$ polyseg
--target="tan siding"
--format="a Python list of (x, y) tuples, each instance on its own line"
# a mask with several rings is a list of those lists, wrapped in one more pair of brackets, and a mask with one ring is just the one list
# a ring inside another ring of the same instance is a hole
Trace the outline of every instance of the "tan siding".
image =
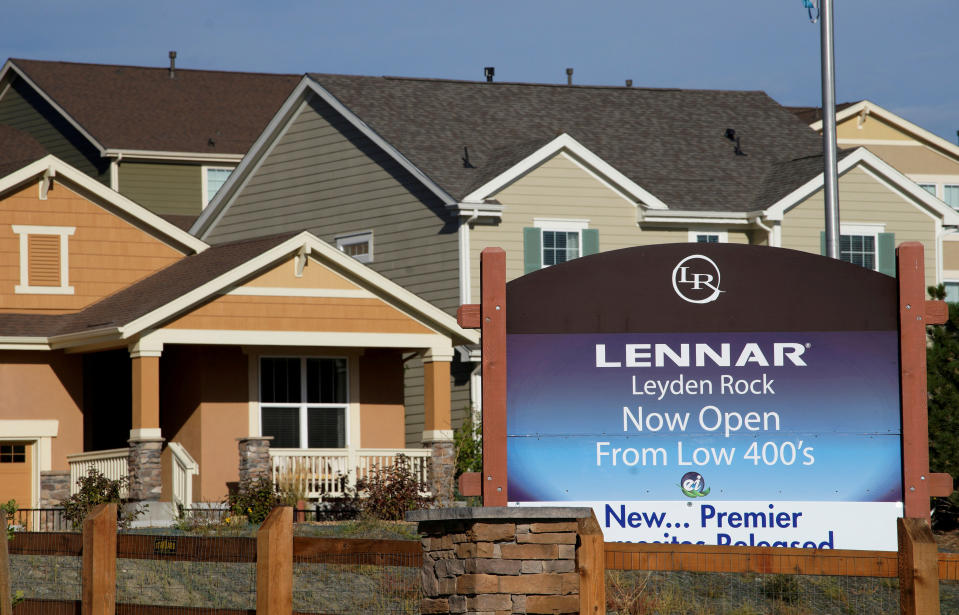
[(279, 265), (245, 284), (244, 287), (304, 288), (355, 290), (361, 288), (313, 259), (309, 258), (300, 278), (295, 276), (295, 258)]
[(167, 328), (184, 329), (283, 331), (377, 332), (388, 333), (432, 333), (434, 332), (378, 299), (289, 297), (223, 296), (170, 323)]
[(875, 116), (869, 115), (860, 125), (858, 114), (842, 122), (837, 125), (837, 139), (849, 139), (896, 140), (909, 141), (913, 138)]
[(332, 245), (337, 234), (373, 230), (374, 259), (370, 267), (452, 315), (458, 305), (458, 291), (456, 219), (437, 198), (356, 129), (319, 100), (305, 106), (259, 169), (249, 180), (242, 193), (211, 233), (210, 240), (216, 243), (272, 234), (308, 230)]
[[(637, 225), (637, 207), (565, 156), (558, 154), (495, 195), (496, 199), (505, 205), (503, 219), (497, 224), (477, 224), (470, 231), (471, 302), (479, 302), (479, 254), (486, 247), (500, 247), (507, 251), (507, 281), (523, 275), (523, 228), (534, 226), (535, 218), (589, 220), (589, 228), (598, 229), (600, 251), (607, 251), (635, 246), (668, 243), (683, 243), (688, 241), (688, 228), (653, 228)], [(729, 230), (729, 243), (749, 243), (747, 231)]]
[(924, 146), (910, 146), (880, 145), (866, 144), (867, 149), (904, 174), (954, 175), (959, 177), (959, 162)]
[[(32, 183), (0, 200), (0, 312), (35, 310), (51, 313), (75, 311), (167, 266), (180, 259), (182, 254), (72, 190), (59, 181), (49, 192), (47, 200), (39, 200), (37, 185)], [(75, 290), (73, 295), (44, 295), (14, 294), (14, 287), (19, 284), (19, 236), (13, 232), (12, 225), (75, 226), (77, 231), (67, 239), (69, 258), (69, 283)]]
[(959, 271), (959, 241), (942, 241), (943, 253), (943, 266), (944, 270), (948, 270)]
[(86, 174), (97, 179), (109, 186), (109, 161), (101, 157), (97, 149), (21, 79), (18, 76), (0, 100), (0, 124), (7, 125), (29, 134), (49, 152)]
[(175, 164), (122, 161), (119, 166), (119, 192), (157, 214), (199, 215), (202, 209), (202, 174), (200, 165), (192, 164)]
[[(935, 221), (915, 205), (880, 182), (867, 172), (857, 167), (842, 176), (839, 183), (839, 197), (841, 221), (848, 224), (865, 223), (885, 223), (885, 232), (894, 232), (896, 245), (909, 241), (918, 241), (924, 244), (927, 284), (934, 284), (936, 276), (936, 240)], [(787, 212), (782, 227), (782, 246), (816, 254), (821, 252), (821, 232), (824, 227), (824, 205), (821, 189)]]

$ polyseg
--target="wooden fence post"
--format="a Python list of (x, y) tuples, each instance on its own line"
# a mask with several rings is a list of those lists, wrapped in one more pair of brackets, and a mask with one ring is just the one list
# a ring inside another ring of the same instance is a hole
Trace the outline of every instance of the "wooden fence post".
[(900, 596), (900, 610), (902, 615), (939, 615), (938, 558), (937, 546), (928, 521), (909, 517), (897, 519)]
[(0, 512), (0, 517), (2, 517), (2, 525), (0, 525), (0, 529), (2, 529), (2, 536), (0, 536), (0, 615), (12, 615), (12, 598), (10, 578), (10, 566), (7, 535), (7, 520), (5, 515)]
[(256, 611), (258, 615), (290, 615), (292, 608), (293, 540), (292, 531), (293, 509), (288, 506), (281, 506), (273, 509), (257, 533), (256, 592)]
[(602, 531), (596, 519), (595, 514), (591, 511), (590, 516), (578, 520), (578, 532), (579, 543), (576, 550), (576, 564), (580, 579), (580, 615), (605, 615), (606, 611), (605, 580), (605, 545)]
[(84, 519), (82, 529), (83, 544), (82, 549), (82, 602), (81, 611), (82, 615), (114, 615), (116, 607), (116, 564), (117, 542), (117, 503), (104, 503), (96, 506)]

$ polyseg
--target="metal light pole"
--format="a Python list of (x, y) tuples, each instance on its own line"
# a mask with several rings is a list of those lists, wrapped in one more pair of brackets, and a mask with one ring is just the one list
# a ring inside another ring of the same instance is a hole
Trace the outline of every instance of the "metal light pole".
[(839, 259), (839, 213), (838, 190), (837, 137), (835, 109), (835, 75), (833, 35), (833, 0), (821, 0), (820, 8), (821, 26), (821, 65), (824, 166), (825, 232), (826, 244), (826, 255), (831, 258)]

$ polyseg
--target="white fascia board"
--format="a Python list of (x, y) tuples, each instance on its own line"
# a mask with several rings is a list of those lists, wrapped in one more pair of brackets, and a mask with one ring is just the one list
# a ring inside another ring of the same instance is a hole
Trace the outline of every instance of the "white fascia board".
[(657, 211), (649, 213), (645, 213), (639, 223), (679, 224), (726, 225), (747, 225), (752, 223), (752, 219), (762, 215), (763, 211), (747, 212), (725, 212), (703, 211), (680, 211), (671, 210), (667, 211)]
[(243, 154), (206, 153), (200, 152), (180, 152), (170, 151), (136, 150), (117, 148), (111, 148), (103, 151), (101, 157), (143, 160), (157, 160), (191, 162), (219, 162), (231, 164), (238, 164), (243, 158)]
[(106, 201), (131, 217), (154, 229), (163, 235), (172, 243), (178, 244), (181, 248), (198, 253), (209, 248), (207, 244), (165, 220), (131, 200), (78, 170), (53, 155), (50, 154), (0, 179), (0, 194), (29, 180), (36, 176), (40, 176), (49, 169), (55, 170), (57, 181), (65, 178), (83, 189)]
[(305, 75), (287, 98), (211, 201), (207, 205), (189, 231), (204, 240), (231, 206), (240, 190), (260, 166), (263, 160), (273, 148), (276, 142), (286, 131), (291, 121), (309, 99), (311, 80)]
[(161, 329), (150, 334), (150, 339), (165, 344), (240, 345), (254, 346), (291, 347), (356, 347), (436, 349), (452, 348), (449, 338), (441, 334), (416, 334), (321, 331), (310, 332), (298, 331), (213, 330), (173, 329)]
[[(868, 100), (863, 100), (837, 113), (836, 118), (837, 123), (865, 111), (867, 115), (874, 115), (900, 129), (907, 132), (920, 141), (924, 141), (959, 161), (959, 146), (948, 141)], [(812, 130), (822, 131), (822, 119), (809, 125)], [(900, 145), (906, 145), (905, 141)]]
[(80, 346), (97, 346), (105, 344), (110, 345), (114, 345), (121, 340), (120, 329), (117, 327), (106, 327), (98, 329), (53, 336), (49, 338), (49, 342), (50, 348), (55, 350), (73, 348)]
[(41, 88), (19, 67), (12, 60), (8, 60), (0, 73), (0, 82), (8, 77), (8, 73), (12, 71), (21, 78), (49, 104), (58, 113), (90, 142), (102, 155), (105, 150), (104, 146), (96, 139), (64, 109)]
[[(851, 154), (839, 161), (838, 166), (839, 176), (860, 164), (876, 173), (896, 189), (911, 196), (939, 216), (945, 225), (953, 225), (959, 223), (959, 214), (927, 192), (914, 182), (864, 147), (859, 147)], [(823, 172), (819, 174), (778, 201), (765, 210), (765, 217), (770, 220), (781, 221), (788, 210), (823, 187)]]
[(603, 177), (624, 190), (629, 196), (645, 205), (648, 209), (663, 210), (668, 209), (667, 205), (624, 175), (580, 143), (567, 133), (563, 133), (517, 163), (464, 197), (464, 202), (481, 202), (542, 163), (560, 151), (566, 150), (594, 169)]
[(0, 350), (34, 350), (49, 351), (51, 348), (48, 338), (44, 337), (10, 336), (0, 336)]
[(191, 291), (169, 303), (121, 327), (121, 335), (125, 339), (135, 336), (150, 328), (156, 327), (161, 323), (222, 292), (230, 286), (295, 253), (305, 246), (314, 254), (320, 256), (355, 277), (371, 288), (409, 307), (415, 313), (408, 316), (436, 323), (430, 327), (444, 329), (447, 334), (461, 337), (472, 343), (478, 343), (479, 335), (476, 331), (461, 329), (454, 318), (347, 255), (320, 240), (310, 233), (304, 231), (231, 270)]
[(453, 203), (447, 206), (450, 210), (456, 211), (460, 216), (501, 218), (505, 208), (504, 204), (480, 202), (464, 202)]

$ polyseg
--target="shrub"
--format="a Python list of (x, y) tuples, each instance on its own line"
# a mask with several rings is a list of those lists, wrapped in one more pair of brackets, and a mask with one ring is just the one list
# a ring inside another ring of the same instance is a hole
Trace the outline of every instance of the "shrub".
[(414, 476), (409, 459), (404, 455), (398, 454), (393, 465), (383, 467), (377, 466), (371, 468), (367, 477), (357, 482), (357, 490), (367, 492), (363, 507), (364, 512), (374, 518), (384, 520), (402, 520), (405, 512), (427, 506), (433, 501), (432, 497), (420, 496), (420, 490), (424, 487)]
[(121, 496), (128, 484), (128, 478), (110, 479), (106, 477), (96, 469), (89, 468), (87, 475), (78, 478), (79, 491), (65, 500), (61, 501), (60, 505), (63, 509), (63, 515), (72, 525), (76, 529), (81, 528), (84, 519), (93, 508), (102, 503), (117, 503), (117, 515), (118, 527), (127, 528), (141, 513), (141, 511), (123, 506), (131, 501)]
[(12, 541), (14, 530), (14, 518), (18, 507), (15, 499), (10, 499), (5, 503), (0, 505), (0, 514), (2, 514), (6, 524), (7, 539)]
[[(959, 304), (949, 303), (949, 320), (943, 325), (934, 326), (929, 329), (929, 343), (927, 349), (927, 367), (929, 458), (930, 472), (947, 472), (955, 477), (959, 475), (959, 414), (955, 410), (959, 405)], [(959, 495), (955, 491), (950, 497), (934, 500), (933, 526), (938, 529), (947, 530), (959, 526)], [(927, 289), (932, 298), (942, 300), (946, 297), (944, 285)]]
[(454, 442), (456, 459), (455, 478), (466, 472), (482, 472), (482, 422), (474, 423), (472, 413), (468, 413), (467, 418), (454, 434)]
[(246, 516), (250, 523), (259, 524), (265, 520), (275, 506), (280, 505), (280, 495), (276, 492), (272, 480), (268, 477), (260, 477), (255, 479), (246, 479), (240, 482), (237, 491), (228, 495), (228, 505), (233, 516)]

